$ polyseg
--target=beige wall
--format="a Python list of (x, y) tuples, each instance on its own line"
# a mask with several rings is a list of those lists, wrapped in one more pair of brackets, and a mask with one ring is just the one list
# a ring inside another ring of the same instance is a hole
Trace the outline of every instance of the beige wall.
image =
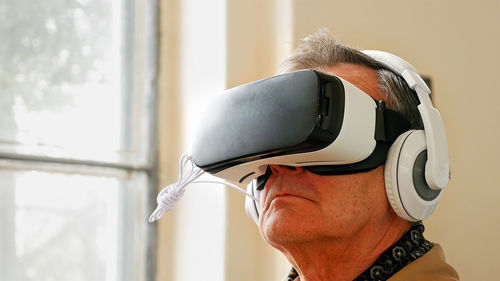
[(498, 280), (498, 273), (500, 245), (497, 241), (500, 236), (500, 191), (499, 187), (500, 131), (500, 83), (497, 82), (500, 76), (500, 1), (495, 0), (471, 1), (374, 1), (362, 0), (340, 1), (316, 1), (296, 0), (294, 12), (294, 41), (320, 27), (327, 27), (345, 43), (363, 49), (379, 49), (393, 52), (412, 62), (420, 72), (432, 78), (435, 102), (444, 117), (450, 147), (452, 180), (433, 215), (425, 222), (428, 238), (443, 245), (449, 261), (459, 272), (463, 280)]
[[(181, 154), (181, 139), (171, 136), (178, 136), (181, 132), (180, 108), (179, 85), (180, 80), (178, 75), (179, 65), (180, 42), (179, 27), (180, 19), (179, 10), (179, 1), (160, 1), (159, 9), (159, 68), (158, 105), (159, 159), (159, 188), (176, 181), (178, 170), (178, 160)], [(172, 227), (176, 225), (176, 215), (166, 216), (158, 223), (156, 278), (159, 281), (174, 280), (175, 266), (175, 242), (176, 238), (173, 234)]]
[[(316, 0), (290, 0), (258, 1), (227, 0), (227, 55), (226, 74), (228, 87), (272, 75), (278, 61), (284, 58), (293, 42), (320, 27), (328, 27), (343, 43), (363, 49), (380, 49), (396, 53), (414, 64), (420, 72), (432, 78), (435, 102), (443, 115), (450, 144), (452, 180), (433, 216), (425, 222), (428, 238), (443, 245), (450, 263), (456, 267), (463, 280), (499, 280), (495, 273), (500, 263), (498, 237), (500, 233), (499, 203), (500, 193), (499, 183), (500, 135), (499, 124), (500, 84), (496, 82), (500, 74), (500, 0), (466, 1), (395, 1), (352, 0), (348, 1)], [(289, 266), (261, 240), (256, 228), (243, 212), (243, 198), (232, 191), (227, 191), (226, 280), (281, 280)], [(161, 134), (161, 184), (175, 181), (180, 141), (167, 136), (180, 131), (176, 117), (179, 92), (177, 88), (178, 51), (178, 0), (160, 0), (161, 9), (160, 26), (161, 37), (160, 70), (160, 132), (171, 132)], [(160, 223), (159, 240), (158, 280), (171, 280), (175, 269), (174, 237), (167, 235), (170, 226), (175, 225), (175, 214)]]
[[(279, 12), (288, 7), (281, 1), (258, 0), (254, 1), (242, 0), (227, 1), (227, 84), (228, 88), (273, 75), (282, 57), (286, 55), (286, 46), (278, 44), (278, 40), (283, 41), (289, 40), (287, 28), (289, 28), (288, 17)], [(281, 280), (289, 269), (281, 255), (269, 246), (260, 238), (257, 227), (246, 215), (244, 208), (244, 197), (230, 190), (227, 194), (227, 217), (226, 280)]]
[[(267, 0), (249, 1), (226, 1), (226, 50), (226, 87), (231, 87), (272, 75), (277, 67), (279, 61), (289, 49), (289, 45), (275, 43), (287, 41), (290, 36), (289, 21), (290, 11), (281, 15), (276, 9), (279, 3), (285, 3), (280, 8), (286, 7), (286, 1), (280, 0), (271, 1)], [(160, 170), (160, 188), (176, 180), (178, 169), (177, 164), (178, 158), (182, 153), (183, 140), (178, 138), (186, 130), (181, 127), (183, 114), (180, 110), (182, 103), (183, 88), (181, 84), (183, 79), (181, 62), (186, 55), (186, 50), (182, 49), (182, 23), (189, 19), (182, 18), (186, 13), (182, 9), (182, 0), (164, 0), (160, 3), (160, 28), (159, 94)], [(225, 259), (225, 279), (242, 281), (249, 280), (280, 280), (289, 269), (284, 259), (260, 238), (257, 227), (246, 215), (244, 209), (244, 197), (229, 189), (226, 194), (227, 215), (218, 219), (226, 221), (226, 248), (224, 257), (216, 257)], [(158, 259), (156, 276), (158, 281), (184, 280), (181, 276), (186, 276), (178, 271), (186, 269), (185, 265), (179, 265), (180, 251), (189, 247), (179, 243), (179, 234), (175, 229), (181, 227), (182, 221), (191, 219), (182, 217), (178, 206), (175, 210), (167, 214), (158, 225)], [(212, 255), (199, 248), (199, 253), (210, 259)], [(189, 270), (197, 270), (197, 264), (191, 264)], [(216, 280), (208, 275), (205, 280)], [(200, 209), (200, 217), (204, 214)], [(201, 233), (199, 239), (204, 239)]]

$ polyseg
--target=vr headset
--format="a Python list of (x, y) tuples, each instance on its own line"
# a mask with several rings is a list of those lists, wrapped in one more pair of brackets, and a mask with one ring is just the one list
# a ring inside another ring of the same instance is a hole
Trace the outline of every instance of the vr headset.
[(265, 173), (269, 164), (304, 167), (312, 172), (323, 175), (354, 173), (370, 170), (385, 162), (389, 146), (401, 133), (411, 129), (411, 123), (398, 113), (385, 108), (384, 102), (375, 100), (367, 94), (341, 78), (312, 70), (302, 70), (269, 78), (227, 90), (212, 102), (195, 139), (192, 157), (197, 166), (217, 177), (238, 183), (246, 184)]
[[(449, 162), (448, 149), (443, 122), (437, 109), (432, 104), (429, 97), (430, 91), (413, 66), (397, 56), (381, 51), (362, 51), (367, 55), (385, 65), (388, 69), (401, 76), (416, 93), (420, 103), (418, 107), (424, 126), (424, 130), (412, 130), (410, 122), (398, 113), (386, 108), (384, 102), (376, 100), (342, 78), (312, 70), (297, 71), (257, 81), (227, 90), (212, 100), (196, 133), (191, 158), (197, 166), (215, 176), (238, 184), (249, 184), (249, 191), (258, 197), (258, 192), (264, 186), (253, 181), (258, 178), (263, 179), (269, 174), (268, 166), (272, 164), (301, 167), (319, 175), (331, 175), (355, 173), (367, 171), (385, 163), (385, 180), (387, 195), (391, 205), (398, 215), (410, 221), (422, 220), (432, 213), (449, 179)], [(250, 211), (254, 220), (258, 217), (258, 206), (250, 200), (257, 212), (256, 216)]]

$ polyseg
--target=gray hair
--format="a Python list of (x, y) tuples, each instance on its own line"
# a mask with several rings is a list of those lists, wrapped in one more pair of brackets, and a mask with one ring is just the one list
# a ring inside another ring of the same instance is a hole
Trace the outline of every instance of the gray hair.
[(357, 50), (343, 45), (336, 40), (327, 29), (321, 29), (313, 34), (309, 35), (302, 39), (300, 44), (293, 54), (292, 54), (280, 65), (279, 72), (283, 73), (303, 69), (319, 69), (329, 67), (339, 63), (348, 63), (362, 65), (375, 69), (378, 75), (378, 85), (387, 103), (390, 104), (390, 108), (398, 112), (410, 121), (415, 129), (423, 129), (423, 123), (417, 107), (419, 103), (416, 93), (409, 87), (402, 77), (396, 74), (377, 61)]

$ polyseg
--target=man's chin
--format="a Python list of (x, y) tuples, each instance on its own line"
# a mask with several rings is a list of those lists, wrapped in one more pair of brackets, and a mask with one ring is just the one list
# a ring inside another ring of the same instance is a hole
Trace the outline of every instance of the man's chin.
[(266, 241), (274, 247), (277, 245), (281, 245), (284, 243), (290, 243), (302, 241), (309, 239), (311, 234), (310, 227), (308, 224), (310, 221), (306, 216), (302, 215), (298, 216), (289, 210), (278, 210), (271, 213), (266, 213), (261, 219), (259, 223), (259, 229), (261, 234)]

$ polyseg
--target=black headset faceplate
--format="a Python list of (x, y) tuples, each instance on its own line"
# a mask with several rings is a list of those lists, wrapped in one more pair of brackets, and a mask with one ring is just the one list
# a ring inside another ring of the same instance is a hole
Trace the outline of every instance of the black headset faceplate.
[(193, 146), (193, 159), (196, 165), (210, 173), (214, 173), (236, 165), (260, 159), (293, 153), (300, 153), (318, 150), (327, 146), (335, 140), (341, 129), (344, 111), (344, 86), (339, 78), (312, 70), (302, 70), (265, 79), (227, 90), (213, 101), (213, 105), (204, 116)]

